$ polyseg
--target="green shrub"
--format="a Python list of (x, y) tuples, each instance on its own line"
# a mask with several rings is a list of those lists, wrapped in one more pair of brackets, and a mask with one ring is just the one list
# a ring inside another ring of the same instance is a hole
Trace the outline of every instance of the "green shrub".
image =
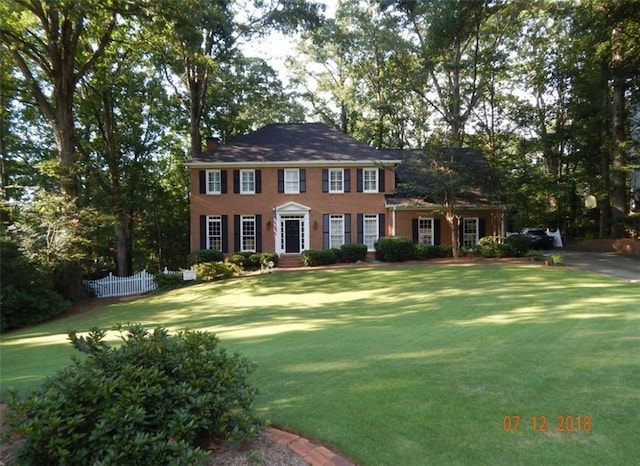
[(232, 277), (234, 274), (234, 265), (223, 262), (207, 262), (194, 265), (192, 268), (196, 273), (197, 280), (208, 281), (213, 281), (226, 279)]
[(417, 244), (414, 247), (414, 256), (416, 260), (425, 260), (435, 258), (452, 257), (452, 248), (447, 246), (439, 245)]
[(270, 253), (266, 252), (261, 254), (260, 255), (261, 268), (268, 268), (268, 266), (269, 262), (273, 262), (275, 268), (276, 267), (278, 266), (278, 261), (279, 257), (277, 253)]
[(565, 258), (563, 255), (559, 254), (551, 254), (547, 256), (546, 257), (547, 262), (548, 260), (549, 265), (564, 265), (565, 263)]
[(224, 261), (224, 254), (220, 251), (212, 249), (205, 249), (191, 252), (188, 256), (188, 262), (189, 266), (207, 262), (220, 262)]
[(343, 244), (340, 248), (340, 252), (339, 261), (346, 263), (354, 263), (360, 261), (364, 261), (366, 258), (367, 250), (367, 246), (363, 244), (355, 243), (348, 244)]
[(503, 257), (520, 257), (525, 256), (530, 249), (530, 239), (525, 235), (513, 235), (508, 237), (488, 236), (480, 239), (474, 250), (475, 255), (486, 258)]
[(69, 303), (53, 289), (53, 278), (44, 273), (25, 257), (15, 243), (3, 238), (0, 242), (0, 332), (28, 325), (33, 325), (50, 319), (60, 314), (67, 308)]
[(69, 337), (74, 347), (86, 354), (84, 358), (75, 357), (71, 366), (60, 371), (24, 400), (11, 400), (11, 430), (25, 438), (16, 455), (21, 464), (113, 465), (120, 464), (153, 465), (164, 464), (187, 465), (203, 463), (208, 455), (201, 449), (212, 441), (223, 442), (239, 441), (253, 434), (259, 428), (251, 408), (256, 391), (246, 381), (253, 368), (253, 364), (239, 354), (230, 355), (220, 345), (215, 335), (204, 332), (182, 331), (171, 337), (166, 329), (158, 328), (151, 333), (138, 325), (113, 328), (119, 333), (123, 343), (112, 347), (103, 340), (107, 331), (94, 329), (85, 337), (70, 332)]
[(327, 265), (336, 263), (336, 254), (334, 249), (330, 249), (318, 250), (309, 249), (302, 252), (300, 256), (302, 261), (303, 265), (308, 266), (316, 266)]
[(241, 251), (234, 254), (229, 258), (229, 262), (240, 267), (242, 270), (249, 271), (253, 271), (260, 270), (262, 265), (262, 261), (261, 254), (250, 251)]
[(545, 259), (545, 255), (542, 251), (538, 250), (530, 250), (524, 255), (527, 257), (531, 259), (531, 261), (544, 261)]
[(513, 256), (522, 257), (526, 255), (531, 248), (531, 239), (527, 235), (517, 234), (506, 237), (505, 242), (510, 245), (513, 251)]
[(496, 236), (485, 236), (487, 237), (480, 238), (474, 249), (474, 254), (479, 257), (489, 258), (502, 257), (504, 250), (501, 246), (501, 238)]
[(375, 242), (376, 257), (380, 260), (386, 262), (400, 262), (413, 259), (414, 253), (414, 246), (410, 239), (405, 237), (382, 237)]
[(158, 290), (169, 290), (181, 287), (191, 283), (188, 281), (184, 281), (182, 273), (159, 273), (154, 275), (154, 280), (158, 286)]

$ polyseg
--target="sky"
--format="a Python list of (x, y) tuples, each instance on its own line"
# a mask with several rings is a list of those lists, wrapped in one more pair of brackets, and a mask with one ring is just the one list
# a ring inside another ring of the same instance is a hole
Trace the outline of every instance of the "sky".
[[(261, 58), (271, 65), (279, 74), (285, 84), (287, 81), (287, 71), (285, 63), (287, 57), (294, 54), (297, 40), (296, 36), (285, 36), (280, 33), (273, 33), (265, 37), (261, 38), (257, 41), (244, 45), (242, 49), (245, 56)], [(325, 5), (325, 16), (330, 17), (334, 17), (338, 0), (312, 0), (316, 3)]]

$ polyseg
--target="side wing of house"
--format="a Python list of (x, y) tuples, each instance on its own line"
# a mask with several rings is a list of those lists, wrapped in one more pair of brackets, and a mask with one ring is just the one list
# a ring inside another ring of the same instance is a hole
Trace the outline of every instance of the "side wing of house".
[[(390, 219), (390, 235), (404, 236), (412, 239), (413, 244), (442, 245), (452, 245), (451, 227), (440, 211), (438, 206), (414, 199), (398, 198), (391, 198), (386, 200)], [(504, 210), (502, 206), (492, 205), (466, 205), (460, 207), (458, 211), (459, 218), (454, 228), (458, 228), (458, 238), (461, 248), (472, 248), (478, 243), (479, 239), (485, 236), (504, 236)]]

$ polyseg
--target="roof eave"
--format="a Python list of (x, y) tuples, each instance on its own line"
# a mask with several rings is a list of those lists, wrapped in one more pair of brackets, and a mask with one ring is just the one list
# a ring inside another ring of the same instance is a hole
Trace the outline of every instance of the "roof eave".
[(371, 159), (367, 160), (315, 160), (311, 161), (305, 160), (277, 161), (242, 161), (234, 162), (204, 161), (190, 161), (185, 163), (185, 166), (192, 168), (204, 168), (206, 169), (242, 167), (262, 167), (266, 168), (273, 167), (346, 167), (361, 166), (365, 167), (374, 166), (382, 166), (391, 168), (396, 166), (402, 161), (398, 160), (390, 160)]

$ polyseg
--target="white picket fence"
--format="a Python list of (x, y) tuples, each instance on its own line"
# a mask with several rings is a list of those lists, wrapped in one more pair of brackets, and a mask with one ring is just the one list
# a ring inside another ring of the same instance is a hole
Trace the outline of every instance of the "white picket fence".
[(96, 297), (101, 298), (128, 296), (140, 294), (154, 290), (158, 287), (153, 275), (144, 270), (134, 275), (127, 277), (123, 277), (113, 276), (112, 272), (108, 276), (98, 280), (89, 280), (83, 282), (89, 289), (93, 291)]

